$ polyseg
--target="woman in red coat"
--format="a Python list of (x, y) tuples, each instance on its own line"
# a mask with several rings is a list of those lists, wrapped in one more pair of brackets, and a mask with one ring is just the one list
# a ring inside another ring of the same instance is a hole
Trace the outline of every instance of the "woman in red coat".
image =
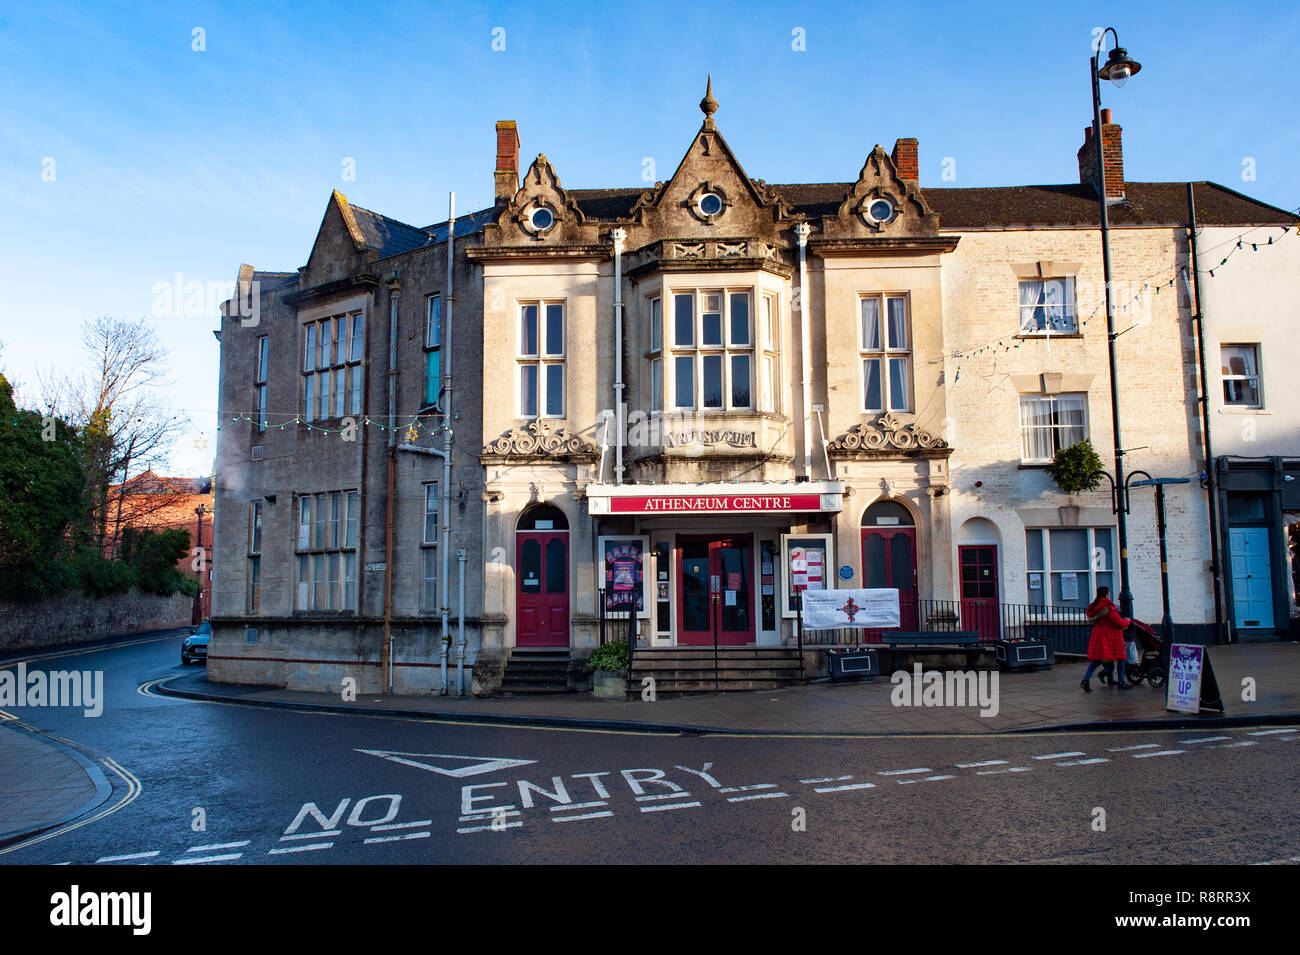
[(1121, 616), (1116, 606), (1109, 598), (1109, 587), (1098, 587), (1097, 597), (1085, 611), (1093, 622), (1087, 653), (1089, 664), (1080, 685), (1085, 692), (1091, 692), (1090, 679), (1097, 668), (1105, 664), (1109, 671), (1109, 661), (1118, 661), (1117, 685), (1119, 689), (1130, 689), (1125, 679), (1125, 666), (1127, 658), (1124, 632), (1132, 622)]

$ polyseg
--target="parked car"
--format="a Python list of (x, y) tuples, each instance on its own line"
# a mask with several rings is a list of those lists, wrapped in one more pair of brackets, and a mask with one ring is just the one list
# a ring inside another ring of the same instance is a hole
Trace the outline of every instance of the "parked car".
[(205, 621), (196, 627), (192, 628), (189, 635), (183, 640), (181, 648), (181, 658), (182, 664), (206, 661), (211, 634), (211, 627), (209, 622)]

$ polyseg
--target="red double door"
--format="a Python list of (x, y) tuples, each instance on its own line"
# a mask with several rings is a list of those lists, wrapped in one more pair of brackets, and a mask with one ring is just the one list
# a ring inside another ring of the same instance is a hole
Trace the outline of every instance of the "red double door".
[(520, 647), (567, 647), (570, 643), (569, 618), (568, 531), (522, 531), (517, 533), (516, 645)]
[(747, 534), (713, 538), (679, 536), (676, 554), (679, 598), (677, 645), (682, 646), (712, 646), (716, 635), (718, 645), (728, 646), (751, 645), (755, 643), (752, 536)]

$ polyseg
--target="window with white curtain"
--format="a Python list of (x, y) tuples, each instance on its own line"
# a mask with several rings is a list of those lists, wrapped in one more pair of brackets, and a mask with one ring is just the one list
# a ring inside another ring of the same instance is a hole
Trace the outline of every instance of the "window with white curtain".
[(297, 499), (298, 526), (296, 546), (296, 580), (295, 611), (355, 611), (357, 607), (357, 574), (360, 507), (359, 490), (340, 491), (299, 495)]
[(860, 299), (860, 357), (863, 380), (863, 410), (867, 412), (913, 411), (910, 332), (906, 295), (866, 295)]
[(520, 304), (517, 360), (519, 371), (519, 416), (525, 418), (564, 417), (564, 380), (565, 346), (564, 304), (560, 302), (528, 302)]
[(1221, 371), (1225, 405), (1248, 408), (1263, 408), (1259, 370), (1257, 346), (1252, 344), (1221, 345)]
[(1049, 463), (1057, 450), (1070, 447), (1088, 438), (1087, 402), (1085, 393), (1050, 395), (1022, 395), (1020, 399), (1022, 443), (1022, 462), (1027, 463)]
[(1052, 333), (1078, 333), (1074, 291), (1075, 281), (1072, 277), (1035, 280), (1026, 280), (1019, 283), (1019, 326), (1021, 334)]

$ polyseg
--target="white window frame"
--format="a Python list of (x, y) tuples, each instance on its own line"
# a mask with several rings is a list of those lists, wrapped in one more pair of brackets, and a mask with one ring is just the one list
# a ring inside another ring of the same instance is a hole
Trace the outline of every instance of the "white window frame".
[(648, 406), (651, 414), (663, 413), (663, 371), (664, 365), (663, 328), (663, 294), (657, 294), (646, 298), (647, 329), (649, 338), (647, 353), (649, 392)]
[(1052, 433), (1053, 457), (1056, 451), (1071, 446), (1065, 443), (1061, 437), (1062, 432), (1073, 426), (1063, 424), (1058, 421), (1058, 404), (1064, 399), (1078, 399), (1083, 413), (1083, 434), (1079, 441), (1090, 439), (1090, 421), (1087, 392), (1067, 392), (1052, 394), (1021, 394), (1019, 402), (1020, 414), (1021, 464), (1050, 464), (1054, 457), (1034, 458), (1029, 456), (1028, 434), (1031, 429), (1039, 430), (1040, 426), (1031, 425), (1026, 422), (1025, 407), (1027, 402), (1048, 402), (1051, 408), (1051, 424), (1045, 427)]
[(364, 389), (364, 308), (349, 311), (303, 323), (300, 375), (302, 382), (299, 392), (301, 405), (300, 420), (307, 423), (340, 419), (349, 414), (360, 414)]
[[(1059, 275), (1027, 279), (1019, 279), (1016, 286), (1017, 303), (1017, 335), (1024, 336), (1079, 335), (1078, 307), (1076, 295), (1077, 287), (1076, 277), (1072, 275)], [(1060, 328), (1053, 328), (1049, 320), (1041, 329), (1033, 317), (1036, 309), (1048, 307), (1045, 301), (1047, 282), (1065, 282), (1065, 299), (1061, 304), (1067, 315)], [(1021, 304), (1021, 292), (1023, 285), (1035, 284), (1039, 287), (1037, 301), (1031, 305)], [(1026, 312), (1031, 320), (1026, 323)]]
[(756, 326), (761, 327), (761, 337), (755, 329), (755, 338), (761, 340), (761, 349), (755, 374), (759, 392), (758, 410), (771, 413), (778, 413), (780, 409), (780, 391), (781, 373), (780, 354), (778, 346), (780, 331), (780, 298), (775, 292), (763, 291), (760, 296), (760, 310)]
[[(860, 406), (863, 413), (883, 414), (893, 412), (908, 414), (915, 411), (915, 388), (913, 350), (912, 313), (909, 292), (879, 292), (859, 293), (857, 318), (859, 349), (859, 384)], [(904, 319), (905, 347), (898, 347), (892, 344), (890, 333), (889, 303), (892, 299), (903, 301)], [(905, 399), (901, 407), (897, 406), (897, 397), (893, 394), (891, 362), (904, 360), (907, 379)], [(880, 407), (871, 407), (867, 400), (868, 362), (878, 362), (880, 381)], [(868, 300), (877, 302), (877, 331), (879, 339), (876, 347), (870, 347), (866, 337), (865, 304)]]
[[(546, 418), (563, 419), (567, 412), (567, 396), (566, 392), (567, 372), (566, 365), (568, 322), (567, 300), (562, 299), (519, 300), (516, 306), (516, 365), (515, 384), (517, 417), (529, 420)], [(547, 307), (559, 307), (561, 323), (559, 352), (551, 351), (547, 330)], [(536, 353), (525, 352), (525, 310), (530, 307), (537, 308)], [(525, 406), (524, 370), (527, 366), (535, 369), (535, 414), (527, 414)], [(560, 383), (559, 412), (548, 412), (548, 401), (552, 396), (548, 383), (548, 368), (559, 367)]]
[[(755, 410), (756, 362), (755, 340), (758, 326), (755, 304), (755, 289), (750, 286), (711, 288), (675, 288), (664, 293), (672, 302), (672, 340), (667, 349), (672, 358), (672, 410), (708, 413), (738, 410), (746, 411)], [(704, 405), (704, 371), (706, 358), (721, 358), (721, 405), (708, 407)], [(711, 295), (720, 295), (720, 344), (704, 344), (704, 326), (705, 304)], [(731, 341), (733, 296), (745, 295), (747, 303), (748, 341), (742, 345)], [(693, 340), (690, 344), (677, 343), (677, 297), (692, 295), (692, 318)], [(677, 362), (690, 358), (693, 376), (692, 405), (680, 405), (677, 400)], [(734, 403), (734, 360), (737, 356), (746, 358), (748, 366), (748, 404)]]
[[(1262, 387), (1261, 352), (1259, 343), (1220, 343), (1220, 375), (1223, 391), (1223, 405), (1225, 409), (1261, 410), (1266, 406)], [(1228, 366), (1224, 355), (1225, 349), (1250, 349), (1253, 353), (1254, 375), (1225, 374), (1222, 370)], [(1227, 384), (1234, 381), (1253, 382), (1258, 399), (1257, 403), (1229, 401), (1227, 395)]]

